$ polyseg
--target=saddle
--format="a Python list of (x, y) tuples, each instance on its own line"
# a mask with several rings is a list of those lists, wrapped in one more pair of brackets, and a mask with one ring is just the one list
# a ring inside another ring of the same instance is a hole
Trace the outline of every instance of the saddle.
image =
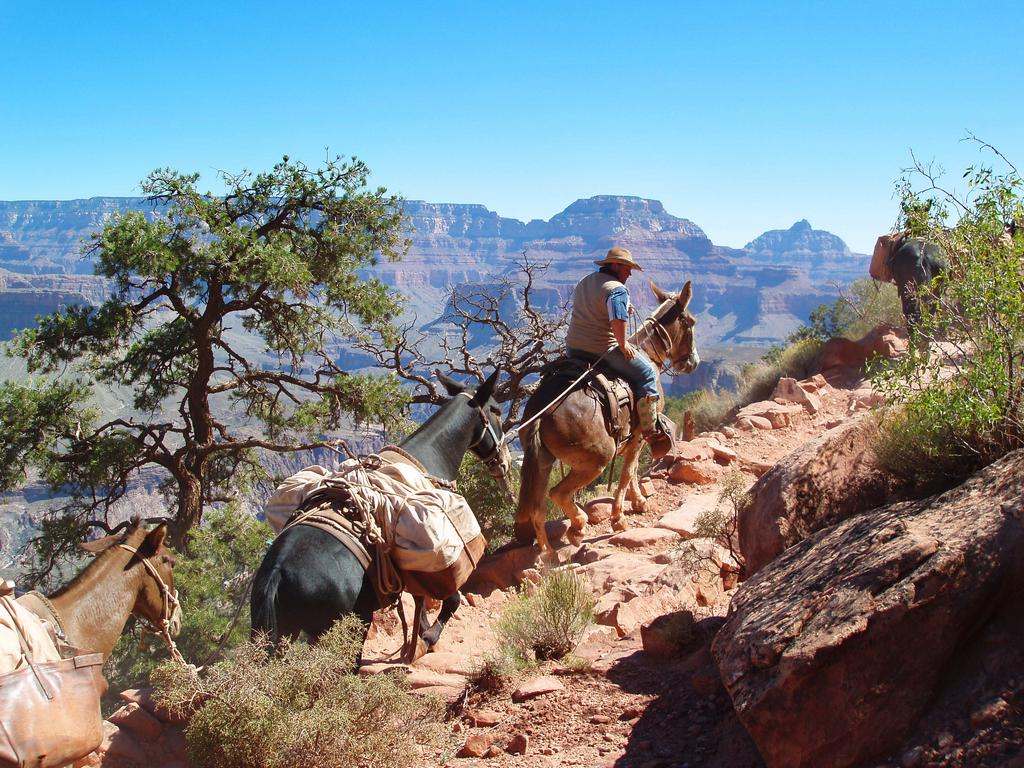
[[(573, 389), (587, 391), (595, 395), (601, 406), (606, 429), (618, 445), (629, 439), (639, 424), (635, 408), (636, 398), (631, 385), (601, 363), (597, 363), (590, 375), (581, 380)], [(598, 360), (599, 355), (577, 354), (564, 357), (547, 364), (541, 371), (541, 382), (536, 393), (531, 397), (528, 412), (539, 410), (564, 393), (571, 383), (587, 371)]]

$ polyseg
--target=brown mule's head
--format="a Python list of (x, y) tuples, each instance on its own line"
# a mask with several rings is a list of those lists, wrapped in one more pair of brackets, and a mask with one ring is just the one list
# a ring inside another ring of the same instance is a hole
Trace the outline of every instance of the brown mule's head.
[(700, 361), (695, 342), (694, 329), (696, 318), (686, 309), (692, 298), (692, 282), (687, 281), (678, 295), (666, 292), (651, 281), (650, 285), (655, 296), (662, 304), (652, 318), (665, 331), (668, 342), (665, 358), (669, 373), (690, 373), (696, 368)]
[(181, 612), (174, 581), (175, 554), (166, 546), (167, 524), (162, 523), (150, 531), (145, 530), (137, 517), (132, 520), (125, 534), (113, 534), (78, 545), (85, 551), (98, 555), (112, 548), (127, 550), (131, 555), (123, 569), (136, 575), (132, 581), (137, 587), (132, 614), (146, 621), (155, 628), (160, 628), (166, 620), (171, 636), (177, 636), (181, 627)]

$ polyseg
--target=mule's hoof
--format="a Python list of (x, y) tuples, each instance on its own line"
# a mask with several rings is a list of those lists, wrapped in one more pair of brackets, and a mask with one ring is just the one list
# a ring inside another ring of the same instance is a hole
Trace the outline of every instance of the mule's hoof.
[(531, 522), (521, 524), (517, 522), (514, 528), (514, 538), (520, 545), (527, 546), (534, 543), (535, 539), (535, 532)]
[(626, 531), (628, 527), (626, 523), (623, 520), (620, 519), (616, 520), (612, 520), (611, 527), (614, 532), (621, 532)]
[(570, 527), (566, 533), (566, 537), (572, 546), (579, 546), (583, 543), (584, 531), (582, 528)]

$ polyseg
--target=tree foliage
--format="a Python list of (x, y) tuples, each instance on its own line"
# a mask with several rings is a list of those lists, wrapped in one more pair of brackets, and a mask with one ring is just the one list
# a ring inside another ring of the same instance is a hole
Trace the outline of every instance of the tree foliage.
[[(391, 419), (405, 398), (395, 378), (348, 374), (336, 362), (339, 341), (374, 337), (394, 344), (398, 301), (378, 280), (360, 275), (379, 258), (397, 259), (405, 248), (400, 201), (381, 189), (367, 189), (367, 167), (359, 161), (328, 160), (318, 169), (285, 158), (267, 173), (222, 174), (226, 195), (199, 192), (198, 177), (164, 169), (152, 173), (142, 186), (154, 209), (117, 216), (94, 237), (90, 249), (96, 273), (108, 279), (112, 295), (100, 306), (74, 305), (40, 319), (37, 327), (18, 334), (8, 348), (9, 354), (23, 356), (33, 379), (0, 387), (0, 402), (16, 404), (17, 413), (0, 421), (6, 461), (1, 480), (7, 488), (23, 479), (26, 465), (37, 469), (52, 488), (71, 495), (61, 514), (79, 519), (108, 512), (140, 470), (155, 467), (162, 471), (173, 508), (172, 539), (181, 546), (188, 530), (200, 522), (204, 505), (232, 500), (262, 473), (259, 451), (281, 452), (335, 445), (327, 434), (347, 416), (378, 421)], [(88, 391), (98, 385), (129, 396), (132, 412), (105, 416), (88, 407)]]
[[(223, 508), (210, 510), (204, 518), (204, 525), (190, 530), (188, 552), (178, 556), (175, 568), (175, 584), (182, 609), (182, 626), (176, 644), (186, 661), (201, 667), (219, 661), (249, 638), (249, 594), (253, 575), (262, 561), (273, 532), (269, 526), (230, 504)], [(109, 698), (116, 701), (118, 692), (127, 688), (145, 686), (151, 671), (166, 660), (169, 654), (162, 641), (154, 636), (137, 637), (137, 631), (122, 636), (106, 664), (105, 675), (110, 683)]]
[(870, 278), (862, 278), (852, 282), (834, 302), (822, 304), (812, 310), (807, 323), (796, 330), (786, 340), (791, 344), (807, 339), (825, 341), (835, 338), (859, 339), (879, 325), (884, 324), (894, 327), (904, 327), (905, 323), (897, 291), (894, 285), (887, 283), (879, 283)]
[(925, 308), (908, 355), (874, 371), (873, 378), (894, 406), (886, 416), (880, 453), (893, 469), (925, 485), (941, 485), (956, 481), (1024, 444), (1024, 238), (1011, 236), (1009, 224), (1021, 223), (1024, 212), (1021, 178), (1016, 168), (991, 146), (978, 141), (982, 149), (994, 155), (993, 166), (970, 166), (963, 175), (966, 192), (943, 187), (940, 169), (915, 163), (901, 181), (901, 227), (942, 247), (950, 263), (938, 300)]

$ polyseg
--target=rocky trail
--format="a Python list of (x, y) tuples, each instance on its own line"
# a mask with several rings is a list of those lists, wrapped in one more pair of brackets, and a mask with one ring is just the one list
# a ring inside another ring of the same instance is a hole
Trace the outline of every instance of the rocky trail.
[[(584, 672), (549, 663), (496, 691), (467, 692), (466, 679), (498, 645), (494, 624), (520, 582), (538, 578), (535, 547), (509, 549), (489, 557), (466, 589), (463, 605), (446, 627), (437, 646), (407, 669), (412, 689), (441, 696), (453, 706), (451, 742), (445, 752), (428, 756), (421, 765), (556, 766), (677, 766), (731, 768), (763, 765), (756, 747), (736, 717), (708, 648), (728, 609), (736, 578), (729, 554), (709, 540), (694, 539), (697, 515), (718, 505), (723, 477), (741, 471), (748, 486), (784, 455), (876, 402), (860, 378), (836, 375), (831, 386), (821, 375), (802, 382), (799, 393), (746, 407), (732, 426), (679, 445), (673, 457), (653, 468), (644, 484), (648, 509), (627, 515), (628, 531), (612, 535), (607, 519), (611, 509), (606, 498), (593, 499), (586, 507), (591, 524), (578, 548), (565, 541), (563, 521), (547, 523), (561, 563), (574, 565), (593, 584), (598, 620), (574, 654), (590, 664)], [(385, 671), (401, 643), (401, 630), (396, 615), (381, 616), (364, 651), (364, 674)], [(684, 652), (658, 646), (657, 631), (643, 631), (654, 618), (684, 610), (694, 614), (695, 640)], [(693, 545), (708, 556), (704, 566), (695, 576), (680, 562), (684, 546)]]
[[(540, 579), (536, 547), (508, 546), (485, 558), (464, 588), (463, 603), (433, 650), (407, 666), (395, 663), (403, 638), (396, 611), (379, 612), (363, 651), (361, 674), (403, 674), (415, 693), (440, 697), (450, 706), (445, 744), (422, 753), (417, 765), (634, 768), (728, 768), (854, 766), (897, 768), (1024, 768), (1024, 607), (1024, 570), (1019, 565), (1024, 547), (1024, 452), (1012, 453), (950, 491), (918, 500), (867, 459), (873, 419), (862, 417), (881, 401), (858, 372), (869, 353), (899, 354), (902, 340), (884, 331), (865, 343), (835, 343), (818, 357), (822, 373), (803, 380), (782, 379), (769, 400), (743, 407), (729, 426), (678, 444), (672, 456), (652, 467), (643, 483), (647, 508), (627, 511), (627, 531), (612, 533), (608, 499), (596, 498), (585, 505), (590, 524), (579, 547), (568, 543), (561, 519), (546, 524), (560, 563), (586, 578), (594, 595), (596, 619), (570, 661), (547, 662), (510, 678), (481, 678), (479, 671), (498, 647), (497, 621), (523, 584)], [(138, 765), (188, 767), (180, 726), (165, 723), (145, 691), (121, 694), (129, 703), (107, 721), (104, 747), (81, 765), (132, 768)], [(746, 508), (741, 543), (750, 577), (737, 589), (738, 570), (728, 551), (696, 534), (698, 515), (716, 507), (737, 476), (747, 488), (761, 478), (753, 504)]]

